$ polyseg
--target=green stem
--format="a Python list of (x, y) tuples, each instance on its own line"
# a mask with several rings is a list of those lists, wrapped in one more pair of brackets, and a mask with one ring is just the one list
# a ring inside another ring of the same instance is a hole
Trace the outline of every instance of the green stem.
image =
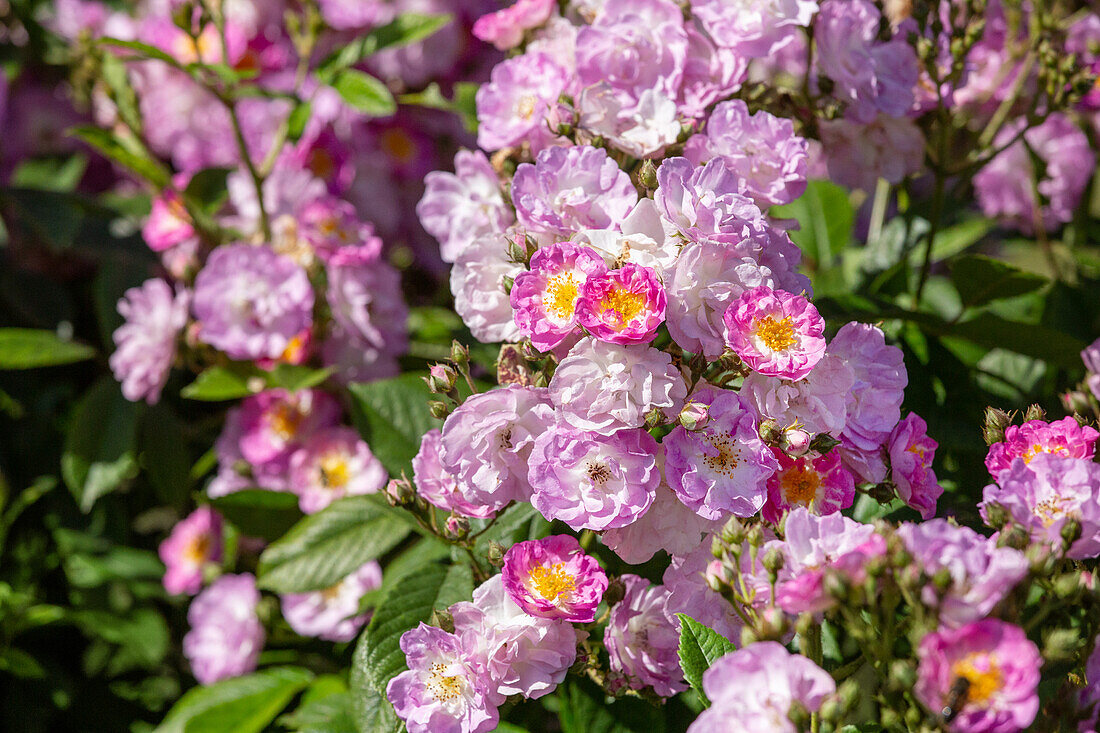
[(886, 211), (890, 196), (891, 186), (885, 178), (879, 178), (877, 182), (867, 240), (868, 247), (874, 246), (880, 239)]

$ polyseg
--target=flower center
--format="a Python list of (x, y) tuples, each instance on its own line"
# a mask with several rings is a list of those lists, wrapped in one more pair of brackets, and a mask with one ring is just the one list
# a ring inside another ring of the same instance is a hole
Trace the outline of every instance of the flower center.
[(612, 478), (612, 472), (606, 463), (589, 461), (586, 466), (587, 475), (594, 485), (601, 488), (608, 481)]
[(444, 674), (448, 671), (448, 666), (438, 661), (429, 668), (429, 677), (426, 687), (428, 692), (439, 702), (449, 702), (462, 695), (465, 685), (464, 681), (460, 676)]
[(1038, 503), (1035, 507), (1034, 514), (1041, 520), (1045, 527), (1049, 527), (1058, 519), (1071, 513), (1066, 505), (1066, 500), (1062, 497), (1054, 496)]
[(192, 538), (186, 545), (183, 553), (185, 558), (191, 563), (196, 565), (205, 562), (208, 556), (211, 544), (211, 539), (207, 534), (202, 534)]
[(332, 177), (336, 170), (336, 164), (332, 155), (327, 151), (322, 148), (315, 148), (309, 152), (307, 167), (313, 173), (322, 180), (328, 180)]
[(328, 489), (336, 489), (345, 487), (350, 478), (350, 472), (345, 455), (337, 452), (330, 452), (323, 455), (318, 464), (318, 469), (321, 485)]
[(766, 316), (757, 320), (755, 330), (757, 336), (771, 351), (783, 351), (796, 343), (794, 327), (789, 316), (777, 320), (771, 316)]
[(571, 319), (574, 313), (575, 303), (577, 299), (579, 284), (573, 273), (569, 272), (556, 275), (549, 280), (543, 299), (543, 304), (546, 311), (559, 320)]
[(270, 413), (269, 422), (270, 429), (280, 438), (284, 440), (290, 440), (295, 437), (304, 418), (302, 412), (289, 404), (281, 404)]
[(730, 435), (710, 435), (705, 437), (712, 447), (717, 451), (717, 455), (704, 455), (704, 462), (711, 470), (728, 478), (732, 478), (740, 462), (740, 456), (741, 450)]
[(561, 563), (557, 563), (550, 567), (539, 566), (530, 571), (531, 584), (535, 592), (539, 594), (543, 599), (554, 601), (564, 594), (572, 593), (576, 586), (574, 577), (565, 571)]
[(1043, 453), (1066, 455), (1067, 453), (1065, 446), (1046, 446), (1036, 443), (1027, 449), (1021, 456), (1025, 462), (1025, 464), (1029, 463), (1036, 456)]
[(1002, 675), (996, 663), (995, 658), (990, 655), (981, 653), (971, 653), (960, 659), (953, 664), (951, 669), (954, 677), (965, 679), (969, 684), (965, 697), (966, 700), (980, 705), (987, 702), (993, 694), (1001, 689), (1003, 682)]
[(534, 114), (537, 102), (536, 98), (532, 95), (523, 95), (518, 101), (516, 107), (517, 116), (525, 120), (529, 120)]
[(788, 502), (792, 505), (810, 506), (816, 497), (821, 480), (820, 474), (811, 467), (797, 465), (792, 467), (782, 474), (781, 481), (781, 487)]
[(396, 128), (391, 128), (382, 133), (380, 143), (383, 150), (387, 155), (401, 163), (408, 163), (415, 157), (416, 147), (411, 137), (401, 130)]
[(642, 295), (618, 286), (605, 295), (601, 302), (603, 318), (607, 319), (609, 313), (614, 314), (612, 319), (614, 322), (612, 326), (621, 331), (629, 323), (642, 312), (645, 306), (644, 298)]

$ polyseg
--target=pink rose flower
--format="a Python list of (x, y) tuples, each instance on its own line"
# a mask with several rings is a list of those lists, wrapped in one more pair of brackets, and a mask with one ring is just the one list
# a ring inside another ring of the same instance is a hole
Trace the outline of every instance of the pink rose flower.
[(621, 268), (588, 278), (583, 286), (576, 308), (577, 319), (595, 338), (609, 343), (626, 344), (648, 343), (655, 337), (657, 329), (664, 320), (667, 303), (664, 287), (654, 269), (626, 262)]
[(555, 535), (539, 540), (516, 543), (505, 553), (502, 574), (505, 591), (528, 614), (542, 618), (559, 619), (580, 623), (592, 622), (608, 583), (607, 577), (596, 559), (582, 551), (577, 540), (569, 535)]
[(761, 374), (795, 380), (804, 378), (825, 354), (824, 320), (809, 300), (803, 296), (761, 286), (745, 292), (729, 306), (724, 315), (728, 344), (747, 365)]

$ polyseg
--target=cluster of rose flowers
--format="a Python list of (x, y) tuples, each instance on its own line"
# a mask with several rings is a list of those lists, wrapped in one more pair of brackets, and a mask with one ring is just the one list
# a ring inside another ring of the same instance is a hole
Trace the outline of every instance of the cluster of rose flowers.
[[(398, 89), (415, 90), (430, 81), (464, 76), (474, 58), (467, 26), (480, 11), (470, 4), (439, 0), (394, 3), (329, 0), (303, 6), (279, 2), (141, 2), (123, 11), (98, 1), (58, 0), (48, 25), (75, 44), (101, 43), (122, 57), (143, 126), (126, 132), (175, 169), (169, 184), (156, 192), (140, 234), (160, 260), (162, 274), (126, 291), (117, 308), (126, 321), (115, 333), (110, 365), (127, 400), (158, 403), (174, 369), (192, 373), (215, 367), (242, 375), (251, 394), (229, 410), (214, 449), (218, 469), (204, 491), (209, 500), (249, 488), (294, 493), (304, 514), (316, 513), (341, 497), (377, 492), (386, 484), (386, 470), (348, 421), (339, 394), (347, 384), (394, 376), (408, 346), (407, 313), (399, 271), (386, 259), (394, 241), (419, 252), (411, 211), (440, 147), (432, 137), (463, 135), (457, 118), (408, 113), (378, 121), (354, 108), (314, 77), (310, 64), (366, 32), (411, 11), (456, 15), (451, 23), (425, 40), (372, 55), (363, 64)], [(175, 526), (160, 547), (168, 593), (193, 596), (183, 650), (199, 683), (208, 684), (255, 670), (265, 637), (256, 578), (250, 573), (231, 574), (234, 559), (226, 548), (256, 554), (264, 542), (236, 534), (210, 505), (204, 504)], [(353, 639), (370, 615), (360, 612), (360, 597), (381, 584), (381, 566), (371, 561), (324, 591), (281, 596), (282, 617), (300, 635), (341, 642)], [(195, 64), (228, 67), (256, 91), (228, 104), (188, 70)], [(329, 387), (294, 390), (272, 387), (266, 376), (284, 365), (315, 370)], [(213, 171), (227, 169), (224, 199), (197, 210), (190, 187)], [(91, 102), (99, 126), (122, 130), (124, 117), (108, 94), (96, 86)], [(291, 94), (310, 99), (309, 120), (292, 140), (288, 133)], [(168, 64), (142, 51), (148, 46), (172, 58)], [(429, 270), (439, 257), (432, 251), (423, 263)], [(295, 29), (288, 19), (303, 14)]]
[[(867, 646), (858, 658), (889, 679), (899, 707), (882, 711), (882, 724), (930, 721), (967, 733), (1022, 731), (1037, 718), (1043, 655), (1021, 626), (1020, 609), (1039, 578), (1065, 572), (1067, 595), (1096, 609), (1096, 585), (1078, 563), (1100, 556), (1100, 468), (1093, 462), (1098, 431), (1073, 417), (994, 423), (981, 516), (996, 532), (992, 538), (934, 515), (943, 490), (931, 467), (937, 447), (920, 416), (900, 412), (907, 380), (902, 354), (873, 324), (848, 323), (829, 340), (785, 223), (768, 216), (768, 207), (796, 200), (813, 175), (873, 191), (879, 178), (895, 184), (924, 165), (925, 138), (917, 119), (940, 104), (988, 120), (1030, 73), (1010, 55), (1019, 27), (998, 3), (980, 4), (986, 13), (964, 56), (966, 75), (936, 84), (917, 56), (917, 21), (860, 0), (736, 3), (658, 0), (554, 3), (525, 0), (478, 21), (474, 31), (503, 49), (516, 49), (477, 94), (480, 152), (459, 152), (453, 173), (431, 173), (417, 212), (449, 263), (456, 309), (477, 340), (505, 343), (497, 369), (501, 387), (460, 399), (454, 386), (465, 364), (435, 366), (429, 380), (445, 423), (424, 436), (411, 480), (394, 478), (386, 492), (416, 510), (415, 496), (446, 512), (451, 534), (519, 502), (613, 551), (627, 564), (642, 564), (664, 549), (672, 558), (659, 586), (629, 572), (611, 580), (570, 534), (516, 544), (469, 601), (452, 605), (446, 629), (422, 624), (401, 637), (410, 669), (391, 680), (386, 695), (410, 731), (492, 731), (505, 698), (548, 695), (571, 668), (599, 682), (607, 693), (669, 697), (687, 689), (679, 653), (683, 613), (742, 646), (716, 661), (701, 680), (710, 704), (689, 730), (796, 731), (810, 719), (837, 727), (860, 695), (821, 668), (820, 625), (833, 622)], [(1025, 230), (1068, 222), (1091, 176), (1094, 158), (1076, 118), (1058, 111), (1034, 128), (1021, 116), (1003, 127), (975, 187), (984, 212)], [(802, 79), (826, 114), (814, 128), (729, 96), (757, 80), (778, 85), (784, 76)], [(843, 515), (859, 494), (906, 503), (926, 521), (865, 524)], [(1074, 695), (1081, 731), (1094, 730), (1100, 650), (1088, 657), (1086, 690)], [(1084, 16), (1066, 43), (1093, 64), (1095, 15)], [(957, 46), (942, 27), (929, 37), (949, 68)], [(947, 28), (976, 4), (956, 3), (941, 8)], [(860, 613), (861, 607), (891, 627), (886, 643)], [(897, 638), (908, 637), (916, 662), (894, 657)], [(786, 651), (798, 630), (798, 655)]]
[[(281, 3), (226, 3), (225, 22), (183, 32), (172, 16), (189, 3), (148, 3), (129, 16), (75, 0), (55, 19), (75, 40), (86, 32), (149, 44), (176, 58), (257, 70), (257, 88), (312, 94), (312, 113), (298, 140), (283, 140), (288, 105), (276, 94), (240, 100), (236, 117), (180, 69), (151, 60), (128, 65), (144, 117), (149, 147), (179, 171), (156, 197), (142, 233), (168, 273), (126, 293), (111, 366), (129, 399), (156, 402), (174, 365), (253, 364), (259, 388), (230, 411), (215, 447), (218, 471), (206, 490), (211, 499), (252, 487), (293, 492), (307, 515), (344, 496), (379, 492), (414, 512), (447, 512), (443, 539), (463, 539), (473, 521), (491, 522), (514, 503), (529, 503), (561, 532), (508, 547), (470, 601), (453, 605), (438, 626), (419, 625), (400, 640), (410, 668), (390, 680), (386, 695), (409, 731), (493, 731), (507, 699), (547, 696), (573, 671), (593, 678), (608, 694), (668, 698), (688, 689), (678, 652), (683, 614), (739, 645), (704, 673), (701, 689), (710, 703), (690, 730), (796, 731), (806, 715), (836, 726), (856, 703), (850, 685), (822, 669), (819, 628), (828, 621), (866, 639), (864, 660), (920, 704), (901, 711), (971, 733), (1024, 730), (1038, 716), (1041, 654), (1007, 604), (1056, 571), (1071, 577), (1070, 595), (1096, 608), (1094, 585), (1075, 563), (1100, 556), (1100, 471), (1093, 461), (1097, 432), (1073, 418), (997, 424), (987, 463), (993, 479), (979, 508), (994, 537), (934, 517), (943, 489), (931, 467), (937, 447), (920, 415), (901, 411), (907, 379), (902, 354), (876, 325), (849, 322), (828, 338), (786, 221), (769, 216), (769, 207), (794, 202), (814, 177), (873, 192), (880, 179), (895, 185), (924, 167), (927, 113), (947, 107), (996, 126), (992, 154), (973, 182), (982, 211), (1026, 231), (1068, 222), (1086, 187), (1095, 160), (1079, 121), (1093, 122), (1090, 97), (1034, 126), (1013, 106), (1036, 82), (1014, 52), (1022, 27), (998, 2), (945, 3), (940, 27), (864, 0), (779, 0), (762, 4), (708, 0), (524, 0), (478, 19), (473, 34), (510, 53), (476, 94), (480, 147), (455, 156), (455, 173), (430, 172), (416, 213), (448, 264), (456, 310), (476, 340), (503, 343), (496, 388), (461, 399), (456, 383), (470, 362), (434, 366), (428, 379), (443, 426), (423, 436), (411, 478), (392, 478), (347, 421), (334, 391), (351, 382), (394, 375), (407, 340), (400, 282), (373, 227), (395, 211), (377, 151), (406, 158), (400, 175), (416, 182), (427, 170), (407, 125), (378, 129), (298, 70)], [(168, 592), (194, 595), (183, 649), (204, 685), (255, 670), (265, 635), (254, 576), (227, 573), (226, 522), (206, 505), (175, 527), (161, 547)], [(360, 598), (381, 584), (382, 567), (371, 561), (327, 590), (281, 596), (282, 617), (299, 634), (349, 642), (367, 621)], [(391, 4), (318, 2), (329, 48), (393, 16)], [(429, 45), (369, 60), (380, 76), (427, 79), (444, 54)], [(210, 166), (229, 166), (227, 202), (198, 220), (185, 195), (193, 177)], [(664, 551), (672, 558), (659, 586), (632, 572), (610, 578), (591, 551), (596, 541), (635, 566)], [(926, 521), (898, 526), (849, 519), (858, 494), (905, 504)], [(914, 669), (866, 628), (861, 606), (894, 623), (901, 596), (912, 612), (893, 634), (912, 639)], [(266, 389), (261, 374), (283, 363), (332, 370), (326, 389)], [(1100, 21), (1089, 13), (1073, 26), (1065, 48), (1097, 66)], [(1100, 652), (1087, 660), (1089, 686), (1076, 698), (1083, 732), (1095, 728)], [(950, 76), (959, 49), (951, 30), (967, 24), (977, 35), (963, 44), (965, 75)], [(105, 127), (119, 122), (110, 99), (96, 100)], [(944, 75), (931, 74), (918, 41), (931, 46)], [(1083, 355), (1091, 373), (1100, 371), (1100, 345)]]

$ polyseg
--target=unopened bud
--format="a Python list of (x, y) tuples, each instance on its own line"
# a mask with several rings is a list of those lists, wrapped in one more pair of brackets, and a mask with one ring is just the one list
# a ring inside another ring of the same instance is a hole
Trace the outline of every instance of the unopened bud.
[(709, 406), (705, 404), (696, 402), (688, 402), (680, 412), (678, 418), (680, 425), (689, 431), (696, 431), (701, 429), (706, 426), (709, 421)]
[(783, 432), (780, 447), (789, 455), (793, 457), (800, 457), (809, 451), (811, 442), (811, 437), (808, 432), (800, 428), (790, 428)]
[(783, 436), (783, 430), (776, 421), (768, 419), (761, 422), (759, 428), (759, 434), (763, 442), (770, 446), (780, 446)]
[(764, 609), (760, 614), (760, 622), (758, 626), (762, 638), (768, 640), (780, 640), (788, 633), (790, 626), (789, 617), (780, 609), (772, 606)]
[(820, 433), (811, 440), (809, 446), (810, 449), (824, 456), (841, 442), (828, 433)]
[(469, 533), (470, 529), (470, 523), (467, 517), (452, 514), (447, 517), (444, 526), (444, 534), (447, 538), (455, 541), (464, 539)]
[(761, 526), (757, 524), (752, 526), (747, 532), (746, 538), (749, 546), (758, 548), (764, 544), (764, 534)]
[(902, 718), (896, 711), (891, 708), (886, 707), (882, 707), (880, 711), (880, 723), (884, 729), (891, 730), (903, 727)]
[(746, 539), (747, 533), (744, 525), (738, 517), (734, 516), (729, 519), (723, 527), (720, 534), (722, 541), (730, 545), (742, 545)]
[(459, 368), (469, 364), (470, 361), (468, 348), (455, 339), (452, 344), (451, 353), (451, 361), (455, 363)]
[(656, 166), (650, 158), (643, 161), (638, 171), (638, 179), (642, 186), (652, 191), (658, 187), (657, 172)]
[(788, 717), (797, 730), (808, 730), (811, 722), (811, 715), (807, 708), (799, 700), (792, 700), (788, 713)]
[(784, 559), (783, 555), (777, 547), (772, 547), (765, 552), (762, 562), (765, 569), (769, 574), (769, 577), (777, 577), (784, 564)]
[(742, 647), (746, 647), (760, 640), (759, 638), (754, 630), (749, 626), (743, 626), (740, 635), (740, 642)]
[(645, 414), (645, 429), (651, 429), (663, 424), (665, 421), (665, 416), (660, 408), (654, 407)]
[(432, 401), (428, 403), (429, 405), (429, 410), (432, 417), (443, 420), (447, 418), (450, 413), (451, 409), (446, 403), (439, 401)]
[(709, 588), (714, 591), (720, 593), (725, 588), (731, 585), (733, 578), (729, 570), (721, 561), (716, 559), (708, 563), (704, 575), (704, 579)]
[(943, 595), (952, 587), (953, 579), (950, 569), (945, 567), (940, 569), (932, 576), (932, 583), (938, 594)]
[(828, 570), (824, 575), (822, 581), (822, 587), (826, 594), (840, 603), (846, 603), (851, 591), (851, 584), (848, 578), (842, 574), (834, 570)]
[(1021, 550), (1027, 547), (1029, 543), (1029, 534), (1025, 529), (1017, 525), (1013, 525), (1001, 533), (998, 543), (999, 546), (1005, 546)]
[(917, 677), (916, 671), (911, 663), (903, 660), (895, 660), (890, 664), (889, 671), (889, 683), (896, 691), (909, 690), (915, 685)]
[(1081, 523), (1075, 519), (1070, 518), (1066, 521), (1061, 530), (1060, 534), (1067, 549), (1081, 537), (1082, 531)]
[(1043, 658), (1049, 661), (1068, 661), (1075, 657), (1081, 642), (1080, 634), (1077, 630), (1071, 629), (1057, 628), (1043, 634)]
[(389, 481), (384, 490), (384, 494), (388, 502), (393, 506), (405, 506), (413, 502), (415, 498), (415, 490), (409, 481), (403, 476), (400, 478), (394, 478)]
[(1089, 412), (1091, 408), (1090, 396), (1083, 391), (1075, 390), (1071, 390), (1061, 395), (1061, 400), (1066, 411), (1074, 416)]
[(454, 388), (457, 381), (458, 375), (454, 368), (447, 365), (437, 363), (432, 365), (429, 369), (429, 375), (423, 379), (428, 385), (432, 393), (437, 394), (449, 394)]
[(1045, 410), (1037, 404), (1032, 404), (1026, 410), (1023, 417), (1023, 421), (1027, 422), (1035, 420), (1045, 420), (1046, 416)]
[(842, 707), (845, 712), (849, 712), (854, 709), (859, 702), (861, 695), (860, 686), (854, 679), (850, 678), (842, 682), (837, 691), (837, 696), (841, 703)]
[(810, 631), (816, 624), (816, 623), (811, 613), (806, 612), (799, 614), (799, 615), (795, 623), (795, 631), (798, 635), (800, 639), (806, 639)]
[(725, 544), (722, 538), (716, 536), (712, 538), (711, 545), (711, 555), (717, 559), (720, 559), (725, 554), (726, 550)]
[(1055, 595), (1060, 598), (1064, 599), (1068, 599), (1076, 597), (1082, 589), (1081, 574), (1074, 572), (1062, 574), (1055, 579), (1053, 586)]
[(503, 564), (503, 559), (506, 552), (505, 548), (499, 543), (495, 541), (490, 541), (487, 552), (487, 556), (489, 563), (495, 567), (501, 567)]
[(996, 530), (1000, 530), (1005, 527), (1009, 519), (1009, 513), (1002, 505), (995, 503), (985, 505), (986, 524), (990, 527)]
[(993, 407), (987, 407), (985, 414), (985, 419), (983, 431), (983, 437), (987, 445), (992, 445), (999, 442), (1003, 442), (1005, 438), (1005, 430), (1012, 422), (1013, 414)]

